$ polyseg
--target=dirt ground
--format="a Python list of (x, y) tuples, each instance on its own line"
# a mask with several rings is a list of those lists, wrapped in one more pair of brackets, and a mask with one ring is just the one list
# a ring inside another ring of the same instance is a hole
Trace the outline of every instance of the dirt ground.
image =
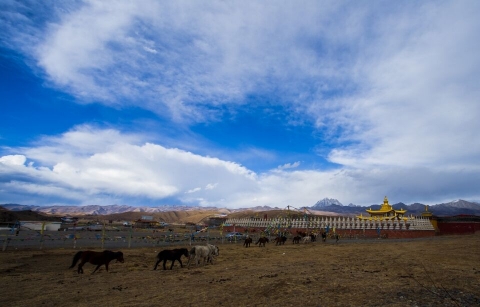
[(84, 265), (85, 274), (81, 275), (74, 269), (68, 269), (77, 250), (15, 250), (0, 252), (0, 306), (233, 306), (480, 306), (480, 234), (475, 235), (442, 237), (408, 240), (366, 240), (303, 244), (293, 244), (290, 240), (281, 247), (269, 242), (265, 248), (256, 246), (245, 248), (240, 244), (219, 244), (220, 254), (214, 264), (198, 267), (182, 268), (176, 263), (173, 270), (153, 269), (159, 248), (148, 248), (124, 250), (125, 264), (111, 262), (109, 273), (102, 269), (91, 276), (94, 266), (90, 264)]

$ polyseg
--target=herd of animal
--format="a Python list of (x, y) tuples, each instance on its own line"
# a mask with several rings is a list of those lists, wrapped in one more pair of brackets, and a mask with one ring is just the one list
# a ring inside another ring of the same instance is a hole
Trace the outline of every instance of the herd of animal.
[[(167, 249), (158, 253), (156, 262), (154, 268), (156, 270), (160, 262), (163, 262), (163, 269), (166, 270), (166, 262), (171, 261), (170, 269), (173, 269), (175, 261), (179, 262), (181, 267), (184, 267), (180, 257), (185, 256), (188, 260), (187, 265), (188, 269), (193, 262), (196, 266), (208, 264), (213, 264), (213, 260), (219, 255), (219, 248), (211, 244), (193, 246), (189, 251), (187, 248)], [(113, 260), (124, 263), (123, 253), (119, 251), (117, 252), (106, 250), (102, 252), (88, 251), (80, 251), (75, 254), (70, 268), (73, 268), (80, 261), (77, 270), (79, 274), (83, 273), (83, 265), (88, 262), (97, 266), (92, 273), (93, 274), (104, 264), (108, 273), (108, 265)], [(299, 232), (293, 239), (293, 244), (315, 242), (317, 234), (312, 233), (308, 234)], [(275, 238), (275, 245), (283, 245), (287, 240), (287, 236), (280, 235)], [(263, 248), (270, 240), (266, 237), (260, 237), (255, 244)], [(247, 236), (244, 242), (243, 246), (248, 247), (253, 243), (253, 239)], [(326, 233), (322, 233), (322, 240), (326, 241)], [(336, 239), (338, 242), (338, 235)]]
[[(297, 232), (297, 235), (293, 237), (293, 244), (305, 243), (316, 242), (317, 233), (312, 233), (308, 234), (304, 232)], [(284, 235), (279, 235), (274, 239), (275, 245), (284, 245), (288, 238)], [(269, 239), (266, 237), (260, 237), (255, 244), (261, 247), (265, 247), (265, 243), (269, 243)], [(245, 240), (243, 245), (246, 247), (250, 247), (250, 244), (254, 241), (248, 236)], [(321, 234), (323, 243), (325, 242), (328, 235), (324, 232)], [(337, 240), (338, 243), (338, 236), (336, 236)]]
[[(163, 261), (163, 269), (166, 270), (166, 261), (172, 261), (169, 269), (173, 269), (175, 261), (179, 262), (181, 267), (184, 267), (180, 257), (185, 256), (188, 260), (187, 267), (189, 268), (193, 262), (196, 266), (200, 265), (204, 265), (208, 263), (213, 264), (213, 260), (219, 255), (219, 247), (208, 243), (206, 246), (193, 246), (190, 251), (186, 248), (169, 249), (159, 252), (156, 258), (157, 258), (154, 268), (155, 271), (159, 263)], [(117, 262), (124, 263), (123, 253), (121, 251), (115, 252), (106, 250), (101, 252), (89, 251), (80, 251), (75, 254), (70, 268), (73, 268), (80, 261), (77, 270), (78, 274), (83, 274), (83, 267), (86, 262), (96, 265), (96, 267), (92, 273), (94, 273), (104, 264), (107, 272), (109, 264), (112, 260), (117, 260)]]

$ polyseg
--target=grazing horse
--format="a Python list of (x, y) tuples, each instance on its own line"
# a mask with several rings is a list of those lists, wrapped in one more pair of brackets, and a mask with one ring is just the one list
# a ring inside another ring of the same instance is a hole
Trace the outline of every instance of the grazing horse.
[(217, 256), (219, 256), (219, 249), (216, 245), (208, 244), (207, 245), (208, 249), (209, 247), (210, 252), (208, 256), (207, 261), (208, 262), (211, 264), (213, 264), (213, 259)]
[(305, 243), (309, 243), (311, 242), (311, 238), (310, 236), (306, 236), (302, 238), (302, 243), (307, 244)]
[(302, 237), (308, 236), (307, 235), (307, 233), (302, 231), (297, 230), (297, 234)]
[(283, 245), (286, 241), (287, 240), (286, 236), (279, 236), (275, 238), (275, 239), (276, 244), (274, 245)]
[(174, 263), (176, 260), (180, 263), (181, 267), (183, 267), (182, 260), (181, 262), (181, 257), (182, 255), (188, 258), (189, 257), (189, 253), (187, 249), (188, 248), (181, 248), (177, 249), (169, 250), (164, 250), (158, 253), (157, 257), (157, 261), (155, 265), (154, 270), (156, 270), (158, 265), (162, 260), (163, 262), (163, 269), (166, 270), (166, 261), (168, 260), (172, 261), (170, 269), (171, 271), (173, 268)]
[(311, 239), (311, 242), (315, 242), (316, 240), (316, 234), (312, 233), (309, 235)]
[(219, 254), (219, 249), (216, 245), (207, 244), (207, 246), (193, 246), (190, 251), (190, 254), (187, 267), (190, 267), (192, 260), (193, 258), (193, 260), (197, 266), (201, 263), (205, 266), (205, 263), (209, 263), (213, 264), (213, 262), (214, 256), (218, 256)]
[(265, 247), (265, 243), (268, 243), (269, 241), (270, 240), (266, 237), (261, 237), (261, 239), (260, 237), (256, 243), (255, 242), (256, 246), (258, 244), (260, 248), (263, 244), (263, 247)]
[(293, 244), (299, 244), (302, 237), (300, 236), (295, 236), (293, 239)]
[(107, 273), (108, 271), (108, 266), (111, 260), (115, 260), (122, 263), (124, 262), (123, 253), (119, 251), (115, 252), (106, 250), (102, 252), (88, 251), (80, 251), (75, 254), (73, 259), (72, 264), (69, 268), (73, 268), (77, 263), (80, 259), (80, 265), (79, 263), (77, 272), (83, 274), (83, 265), (88, 262), (97, 266), (92, 274), (98, 270), (101, 265), (105, 265)]
[(246, 238), (243, 245), (246, 247), (250, 247), (250, 245), (253, 241), (251, 237), (247, 237), (249, 238)]
[(326, 232), (322, 232), (321, 237), (322, 235), (322, 241), (325, 242), (326, 242), (327, 236)]

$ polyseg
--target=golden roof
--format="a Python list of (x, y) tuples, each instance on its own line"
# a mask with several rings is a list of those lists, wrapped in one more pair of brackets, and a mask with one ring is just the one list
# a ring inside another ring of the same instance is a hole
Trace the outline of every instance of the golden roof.
[[(372, 210), (371, 208), (366, 210), (371, 216), (377, 216), (379, 215), (384, 216), (387, 218), (393, 218), (399, 216), (397, 215), (401, 215), (406, 214), (407, 210), (400, 209), (402, 210), (396, 210), (389, 204), (387, 196), (384, 196), (384, 201), (380, 208), (377, 210)], [(385, 216), (389, 213), (393, 213), (393, 216)], [(362, 216), (357, 216), (360, 218), (365, 218)]]

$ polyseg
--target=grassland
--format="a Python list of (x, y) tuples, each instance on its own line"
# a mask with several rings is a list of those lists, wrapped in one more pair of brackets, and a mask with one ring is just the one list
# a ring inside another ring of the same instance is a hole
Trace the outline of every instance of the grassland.
[(254, 245), (248, 249), (239, 244), (220, 244), (220, 254), (213, 265), (199, 267), (181, 268), (177, 263), (172, 270), (152, 270), (159, 248), (124, 249), (125, 263), (111, 263), (109, 273), (102, 268), (96, 274), (90, 275), (95, 266), (88, 264), (84, 265), (85, 274), (80, 275), (73, 269), (68, 269), (76, 250), (70, 249), (42, 250), (8, 250), (0, 253), (0, 305), (7, 306), (205, 306), (436, 306), (480, 306), (480, 234), (465, 236), (437, 237), (427, 239), (405, 240), (371, 240), (347, 241), (293, 245), (290, 240), (284, 246), (276, 246), (270, 242), (264, 249)]

